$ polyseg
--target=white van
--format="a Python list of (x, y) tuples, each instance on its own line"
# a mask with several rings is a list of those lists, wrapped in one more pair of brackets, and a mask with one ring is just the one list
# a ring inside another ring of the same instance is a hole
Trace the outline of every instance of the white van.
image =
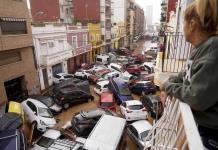
[(123, 135), (122, 137), (125, 128), (126, 122), (126, 120), (122, 118), (112, 116), (108, 115), (103, 115), (98, 122), (90, 134), (85, 143), (83, 148), (87, 150), (114, 150), (121, 149), (123, 142)]
[(109, 63), (110, 57), (108, 55), (100, 54), (101, 55), (97, 55), (96, 58), (96, 63), (102, 64), (105, 65)]

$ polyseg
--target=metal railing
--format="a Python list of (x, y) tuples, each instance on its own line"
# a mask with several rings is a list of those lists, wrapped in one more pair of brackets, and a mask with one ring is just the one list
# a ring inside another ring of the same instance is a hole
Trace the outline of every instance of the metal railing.
[(175, 98), (171, 99), (167, 99), (166, 106), (163, 115), (156, 123), (150, 131), (147, 136), (145, 140), (145, 148), (143, 149), (156, 150), (203, 150), (204, 148), (198, 131), (190, 108), (187, 104), (180, 102), (176, 99)]
[(184, 69), (185, 65), (190, 53), (191, 47), (191, 45), (185, 41), (184, 35), (183, 35), (180, 33), (165, 33), (164, 38), (165, 50), (163, 51), (162, 66), (162, 72), (166, 72), (177, 73)]

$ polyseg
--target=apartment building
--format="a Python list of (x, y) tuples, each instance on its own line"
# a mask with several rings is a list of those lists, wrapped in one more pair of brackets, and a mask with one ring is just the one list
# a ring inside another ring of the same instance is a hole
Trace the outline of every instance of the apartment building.
[(73, 23), (73, 12), (72, 14), (73, 9), (72, 0), (30, 0), (31, 12), (33, 22), (54, 22), (69, 23)]
[(68, 69), (69, 73), (73, 73), (84, 63), (89, 63), (91, 62), (92, 48), (92, 47), (89, 40), (89, 31), (87, 26), (67, 26), (67, 41), (71, 48), (73, 56), (69, 59), (68, 60)]
[(73, 56), (72, 54), (72, 50), (70, 46), (67, 41), (66, 27), (64, 25), (60, 24), (34, 24), (32, 27), (33, 36), (33, 40), (34, 44), (36, 57), (40, 82), (41, 90), (47, 89), (49, 86), (53, 85), (53, 79), (56, 74), (64, 72), (66, 73), (68, 72), (67, 61), (67, 60)]
[(103, 43), (102, 44), (101, 50), (104, 52), (106, 52), (110, 51), (111, 47), (111, 15), (112, 17), (111, 8), (111, 0), (85, 0), (87, 1), (81, 0), (74, 0), (73, 3), (74, 8), (73, 11), (75, 22), (79, 22), (83, 24), (83, 25), (87, 25), (89, 23), (100, 23), (101, 27), (101, 39)]
[(40, 87), (38, 83), (38, 76), (36, 70), (36, 65), (34, 57), (34, 52), (32, 38), (31, 28), (29, 20), (29, 16), (26, 1), (24, 0), (0, 0), (0, 94), (0, 111), (4, 113), (4, 107), (7, 102), (11, 100), (16, 101), (21, 101), (24, 95), (31, 94), (38, 94)]

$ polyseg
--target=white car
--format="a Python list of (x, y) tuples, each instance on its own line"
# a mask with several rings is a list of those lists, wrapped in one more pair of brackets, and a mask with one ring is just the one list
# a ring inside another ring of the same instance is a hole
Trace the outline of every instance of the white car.
[(120, 105), (121, 113), (126, 119), (127, 121), (142, 120), (147, 119), (148, 117), (148, 113), (145, 108), (142, 104), (141, 101), (137, 100), (127, 100), (129, 101), (125, 101)]
[(108, 69), (106, 66), (102, 65), (94, 65), (90, 70), (89, 68), (90, 71), (95, 72), (93, 73), (100, 71), (98, 70)]
[(79, 70), (75, 72), (74, 76), (80, 78), (85, 79), (89, 79), (87, 78), (91, 75), (91, 71), (83, 70)]
[(80, 141), (78, 142), (76, 137), (76, 141), (71, 141), (67, 139), (60, 139), (60, 138), (62, 135), (60, 131), (52, 129), (50, 129), (46, 131), (33, 146), (33, 147), (29, 148), (32, 150), (50, 150), (55, 149), (68, 150), (70, 149), (75, 150), (79, 150), (82, 146), (83, 145)]
[(124, 69), (122, 65), (116, 63), (112, 63), (108, 65), (108, 68), (112, 71), (114, 71), (120, 74), (120, 76), (118, 76), (124, 80), (124, 81), (128, 83), (132, 78), (134, 76), (132, 75), (126, 71)]
[(72, 74), (64, 73), (59, 73), (53, 76), (53, 81), (56, 85), (57, 84), (64, 80), (72, 79), (74, 76)]
[(128, 58), (125, 56), (118, 56), (117, 59), (117, 61), (122, 62), (120, 63), (127, 64), (128, 62)]
[[(127, 127), (127, 133), (135, 142), (139, 148), (140, 149), (144, 149), (145, 143), (145, 139), (147, 136), (149, 132), (152, 128), (152, 125), (146, 120), (139, 120), (141, 121), (137, 121), (131, 124)], [(146, 142), (147, 145), (150, 145), (149, 138)]]
[(154, 73), (155, 63), (153, 62), (145, 62), (141, 65), (144, 67), (145, 71), (147, 71), (151, 73)]
[(117, 71), (113, 71), (108, 73), (107, 73), (102, 76), (103, 79), (107, 80), (111, 78), (118, 77), (120, 77), (120, 73), (116, 72)]
[(101, 93), (109, 91), (108, 87), (109, 81), (107, 80), (105, 81), (101, 81), (97, 83), (94, 89), (95, 93), (100, 95)]
[(50, 110), (46, 105), (41, 102), (40, 101), (29, 98), (28, 99), (24, 101), (21, 103), (24, 111), (25, 113), (28, 117), (31, 123), (36, 125), (37, 130), (42, 131), (40, 132), (45, 132), (46, 130), (46, 129), (54, 127), (56, 125), (56, 121), (52, 114)]

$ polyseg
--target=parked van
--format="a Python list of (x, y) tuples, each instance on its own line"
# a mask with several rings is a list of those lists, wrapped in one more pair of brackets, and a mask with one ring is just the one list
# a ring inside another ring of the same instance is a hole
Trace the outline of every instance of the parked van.
[(123, 142), (123, 134), (126, 123), (126, 120), (122, 118), (112, 116), (108, 115), (103, 115), (98, 122), (90, 134), (85, 143), (83, 148), (87, 150), (118, 150), (116, 149), (122, 150), (124, 145)]
[(108, 55), (100, 54), (102, 55), (97, 55), (96, 58), (96, 63), (103, 64), (105, 65), (109, 63), (110, 57)]

